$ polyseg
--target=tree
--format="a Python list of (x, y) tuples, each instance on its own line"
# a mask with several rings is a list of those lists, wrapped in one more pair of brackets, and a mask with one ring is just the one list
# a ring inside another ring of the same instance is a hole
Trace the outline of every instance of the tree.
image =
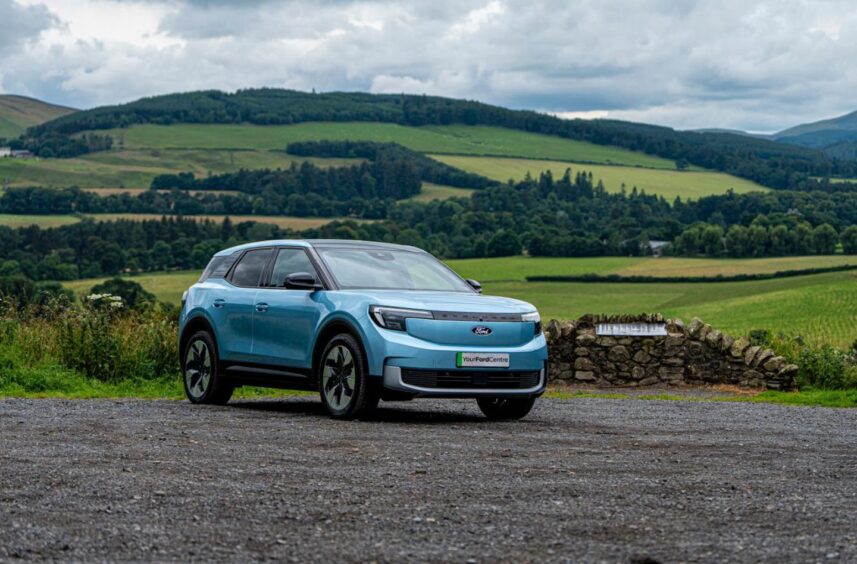
[(726, 237), (726, 246), (728, 255), (734, 257), (746, 257), (749, 253), (749, 238), (747, 228), (741, 225), (734, 225), (729, 228)]
[(850, 226), (841, 233), (841, 240), (844, 254), (857, 254), (857, 226)]
[(702, 233), (701, 243), (705, 254), (713, 257), (720, 256), (723, 252), (724, 248), (723, 237), (723, 230), (720, 226), (714, 225), (710, 225), (705, 228)]
[(760, 225), (751, 225), (748, 229), (748, 244), (751, 256), (761, 257), (766, 256), (767, 252), (769, 236), (766, 228)]
[(815, 228), (812, 233), (812, 242), (815, 253), (821, 255), (830, 255), (835, 253), (837, 243), (839, 238), (835, 229), (830, 225), (826, 223)]
[(486, 255), (490, 257), (512, 256), (521, 254), (522, 246), (520, 239), (515, 233), (504, 229), (499, 229), (490, 239), (487, 244), (486, 251)]
[(118, 277), (115, 277), (95, 286), (90, 290), (90, 294), (108, 294), (121, 297), (125, 306), (131, 309), (139, 309), (150, 306), (156, 301), (155, 296), (146, 290), (137, 282), (123, 279)]

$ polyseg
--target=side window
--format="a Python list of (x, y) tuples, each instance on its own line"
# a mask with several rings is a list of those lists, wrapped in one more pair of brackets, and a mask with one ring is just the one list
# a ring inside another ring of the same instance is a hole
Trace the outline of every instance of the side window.
[(245, 253), (234, 269), (231, 277), (231, 281), (235, 286), (252, 287), (259, 286), (261, 275), (271, 254), (271, 249), (259, 249), (257, 250), (251, 250)]
[(228, 256), (214, 256), (197, 282), (202, 282), (211, 278), (224, 278), (232, 266), (240, 255), (240, 251)]
[(283, 287), (286, 277), (294, 273), (304, 272), (314, 275), (318, 280), (318, 275), (312, 263), (306, 253), (303, 249), (280, 249), (273, 267), (270, 282), (270, 287)]

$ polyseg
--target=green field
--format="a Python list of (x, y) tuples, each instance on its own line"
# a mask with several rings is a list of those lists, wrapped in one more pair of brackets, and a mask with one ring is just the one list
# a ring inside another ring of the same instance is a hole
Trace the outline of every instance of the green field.
[(678, 196), (684, 199), (691, 199), (714, 194), (721, 194), (731, 188), (737, 193), (769, 190), (753, 182), (720, 172), (702, 171), (659, 170), (648, 168), (583, 164), (555, 161), (489, 157), (477, 157), (442, 155), (434, 154), (434, 158), (451, 166), (479, 174), (500, 181), (523, 179), (528, 172), (534, 178), (544, 171), (551, 171), (555, 178), (560, 178), (569, 167), (573, 174), (583, 171), (592, 172), (595, 181), (601, 180), (609, 192), (619, 192), (624, 184), (628, 192), (635, 186), (649, 194), (660, 195), (671, 201)]
[(408, 199), (410, 200), (423, 202), (446, 199), (456, 197), (469, 197), (475, 190), (441, 185), (426, 182), (422, 182), (421, 193)]
[(310, 161), (321, 166), (338, 166), (360, 162), (359, 159), (318, 159), (291, 156), (281, 151), (259, 150), (222, 151), (198, 150), (121, 150), (96, 153), (73, 159), (0, 159), (0, 180), (7, 181), (9, 186), (26, 186), (39, 185), (55, 187), (110, 188), (148, 189), (154, 176), (167, 173), (192, 172), (201, 177), (209, 175), (236, 171), (242, 168), (286, 168), (294, 162)]
[[(840, 272), (771, 280), (742, 282), (637, 284), (629, 283), (529, 283), (522, 280), (526, 275), (599, 272), (604, 274), (614, 272), (661, 273), (661, 265), (666, 265), (671, 272), (706, 273), (762, 272), (781, 269), (778, 263), (766, 264), (767, 259), (717, 261), (690, 259), (671, 259), (672, 264), (649, 258), (539, 259), (515, 257), (507, 259), (477, 259), (448, 262), (461, 275), (483, 281), (486, 294), (511, 296), (533, 303), (541, 312), (544, 320), (553, 318), (568, 319), (587, 313), (623, 313), (656, 312), (689, 320), (697, 316), (723, 330), (739, 336), (757, 328), (802, 335), (810, 341), (848, 348), (857, 337), (857, 272)], [(163, 300), (177, 303), (182, 293), (197, 279), (199, 272), (177, 272), (142, 275), (134, 278)], [(845, 257), (803, 257), (794, 261), (789, 268), (808, 268), (828, 264), (849, 264)], [(65, 284), (79, 293), (85, 292), (101, 280), (82, 280)]]
[(426, 152), (472, 155), (494, 155), (622, 165), (666, 169), (675, 169), (674, 161), (614, 147), (496, 127), (459, 125), (412, 127), (388, 123), (364, 122), (312, 122), (293, 125), (270, 126), (216, 124), (142, 125), (108, 131), (115, 139), (116, 146), (128, 149), (154, 148), (215, 149), (284, 149), (290, 142), (319, 140), (359, 140), (398, 143), (417, 151)]
[(73, 224), (80, 221), (79, 217), (72, 215), (24, 215), (0, 214), (0, 226), (4, 226), (13, 228), (24, 227), (35, 225), (46, 228)]
[(27, 97), (12, 95), (0, 95), (0, 138), (10, 138), (19, 136), (28, 127), (40, 124), (74, 111), (68, 108), (57, 106)]

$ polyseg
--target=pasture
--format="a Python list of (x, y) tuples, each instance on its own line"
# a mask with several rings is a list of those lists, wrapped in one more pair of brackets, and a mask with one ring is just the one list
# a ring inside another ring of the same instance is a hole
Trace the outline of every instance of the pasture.
[(11, 227), (9, 228), (27, 227), (35, 225), (45, 228), (56, 227), (77, 223), (81, 219), (77, 216), (73, 215), (27, 215), (5, 214), (0, 214), (0, 226)]
[(412, 127), (388, 123), (364, 122), (311, 122), (292, 125), (269, 126), (222, 124), (141, 125), (106, 131), (116, 139), (117, 146), (127, 149), (160, 149), (171, 148), (194, 149), (285, 149), (287, 144), (299, 141), (328, 140), (336, 141), (351, 140), (395, 142), (419, 152), (473, 155), (494, 155), (622, 165), (664, 169), (676, 169), (673, 161), (625, 149), (496, 127), (459, 125)]
[[(808, 341), (848, 348), (857, 337), (857, 272), (840, 272), (771, 280), (739, 282), (637, 284), (631, 283), (531, 283), (523, 280), (524, 276), (537, 274), (608, 273), (664, 274), (689, 273), (710, 275), (744, 272), (767, 272), (791, 268), (809, 268), (826, 265), (849, 264), (848, 257), (802, 257), (795, 259), (751, 259), (735, 260), (624, 258), (613, 257), (590, 259), (532, 259), (521, 256), (501, 259), (448, 260), (449, 265), (463, 276), (475, 278), (483, 282), (486, 294), (505, 295), (534, 303), (546, 321), (552, 318), (569, 319), (588, 313), (621, 313), (658, 312), (688, 320), (697, 316), (723, 330), (738, 336), (757, 329), (803, 335)], [(177, 304), (183, 291), (197, 280), (199, 271), (145, 274), (133, 278), (162, 300)], [(81, 294), (87, 291), (101, 279), (67, 282), (66, 286)]]
[(558, 179), (570, 168), (573, 174), (583, 171), (591, 172), (595, 182), (601, 180), (609, 192), (619, 192), (624, 185), (628, 193), (635, 186), (649, 194), (659, 195), (671, 201), (678, 197), (685, 199), (693, 199), (708, 195), (721, 194), (731, 189), (738, 193), (769, 190), (751, 181), (723, 173), (710, 171), (679, 171), (675, 169), (658, 169), (624, 166), (598, 165), (556, 161), (490, 157), (479, 157), (444, 155), (434, 154), (433, 158), (457, 168), (482, 175), (499, 181), (522, 180), (528, 173), (535, 178), (543, 171), (549, 171)]
[(0, 159), (0, 178), (12, 186), (33, 186), (66, 187), (75, 186), (86, 189), (147, 189), (156, 175), (191, 171), (199, 177), (245, 169), (272, 168), (287, 168), (294, 162), (310, 161), (321, 166), (339, 166), (360, 162), (359, 159), (320, 159), (291, 156), (282, 151), (258, 150), (173, 150), (152, 149), (148, 150), (116, 150), (96, 153), (73, 159)]

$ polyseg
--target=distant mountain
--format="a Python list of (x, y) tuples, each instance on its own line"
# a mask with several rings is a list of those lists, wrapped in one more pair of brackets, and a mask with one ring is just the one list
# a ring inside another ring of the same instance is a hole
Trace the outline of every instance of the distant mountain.
[(731, 134), (750, 137), (759, 138), (768, 138), (769, 136), (762, 134), (756, 134), (747, 132), (742, 130), (723, 128), (703, 128), (699, 129), (687, 130), (696, 133), (718, 133)]
[(26, 128), (44, 123), (62, 116), (75, 112), (77, 110), (52, 104), (28, 97), (13, 95), (0, 95), (0, 138), (13, 138), (22, 134)]
[(821, 149), (830, 155), (839, 158), (848, 158), (857, 151), (857, 111), (838, 117), (800, 125), (789, 128), (774, 134), (773, 138), (781, 142), (812, 148)]

